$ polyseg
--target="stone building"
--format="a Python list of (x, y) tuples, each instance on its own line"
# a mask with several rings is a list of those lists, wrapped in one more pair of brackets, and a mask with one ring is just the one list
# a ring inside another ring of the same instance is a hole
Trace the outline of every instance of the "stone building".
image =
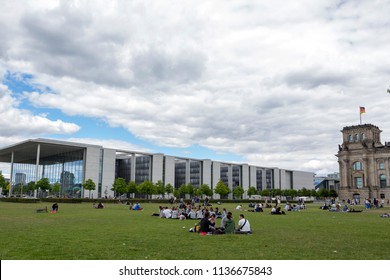
[(390, 185), (389, 181), (390, 175), (390, 143), (385, 142), (385, 144), (381, 143), (380, 135), (382, 131), (377, 126), (370, 124), (359, 125), (344, 127), (342, 131), (343, 137), (343, 143), (339, 146), (339, 150), (337, 154), (338, 159), (340, 176), (339, 199), (354, 199), (362, 204), (366, 198), (372, 199), (376, 198), (380, 201), (387, 201), (390, 197)]

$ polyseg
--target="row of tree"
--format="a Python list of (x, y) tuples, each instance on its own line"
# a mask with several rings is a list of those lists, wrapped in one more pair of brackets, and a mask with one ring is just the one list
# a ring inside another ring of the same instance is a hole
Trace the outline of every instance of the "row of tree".
[[(181, 197), (206, 196), (211, 197), (214, 193), (219, 194), (221, 198), (226, 198), (230, 192), (234, 198), (239, 199), (244, 195), (245, 191), (241, 186), (237, 186), (230, 190), (220, 179), (213, 191), (207, 184), (203, 184), (199, 187), (195, 187), (191, 184), (184, 184), (176, 189), (170, 184), (164, 185), (162, 181), (155, 183), (149, 181), (145, 181), (138, 185), (132, 181), (127, 182), (122, 178), (116, 178), (111, 189), (116, 197), (124, 195), (128, 197), (132, 196), (139, 196), (149, 198), (153, 195), (159, 195), (163, 196), (172, 194), (177, 197)], [(305, 189), (295, 190), (291, 189), (287, 190), (274, 189), (270, 190), (262, 190), (260, 191), (251, 185), (246, 192), (248, 196), (259, 195), (266, 197), (282, 196), (289, 197), (305, 196), (312, 197), (337, 197), (337, 192), (334, 190), (321, 189), (318, 191)], [(20, 185), (13, 186), (13, 193), (31, 192), (38, 189), (44, 192), (60, 193), (61, 189), (61, 184), (57, 182), (51, 185), (48, 178), (43, 178), (36, 182), (29, 182), (26, 186)], [(82, 186), (84, 189), (89, 191), (89, 198), (92, 191), (96, 189), (96, 183), (91, 179), (87, 179)], [(9, 190), (9, 187), (0, 171), (0, 187), (3, 188), (3, 195)]]

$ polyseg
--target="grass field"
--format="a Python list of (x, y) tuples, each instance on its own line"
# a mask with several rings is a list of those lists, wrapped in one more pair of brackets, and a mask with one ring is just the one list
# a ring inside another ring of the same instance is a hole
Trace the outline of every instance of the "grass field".
[[(190, 220), (182, 221), (150, 216), (159, 209), (157, 204), (143, 204), (144, 211), (129, 211), (128, 206), (120, 204), (107, 204), (105, 209), (94, 209), (90, 203), (76, 204), (59, 204), (59, 213), (36, 213), (35, 209), (47, 206), (50, 210), (50, 203), (27, 204), (0, 202), (0, 259), (5, 260), (157, 260), (204, 260), (208, 259), (225, 260), (239, 259), (292, 260), (390, 260), (390, 218), (379, 218), (381, 213), (390, 212), (390, 208), (365, 210), (361, 213), (337, 213), (320, 210), (318, 204), (310, 205), (308, 209), (298, 212), (290, 212), (281, 216), (268, 214), (268, 209), (263, 213), (255, 213), (242, 211), (251, 223), (253, 235), (225, 235), (203, 236), (188, 231), (196, 221)], [(233, 204), (224, 204), (219, 207), (224, 207), (233, 212), (234, 218), (237, 223), (239, 213)]]

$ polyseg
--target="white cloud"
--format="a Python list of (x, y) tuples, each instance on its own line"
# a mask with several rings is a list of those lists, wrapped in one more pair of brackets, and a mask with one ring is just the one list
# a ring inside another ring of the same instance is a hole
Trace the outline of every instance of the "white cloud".
[[(31, 73), (35, 83), (52, 89), (23, 95), (36, 107), (59, 109), (70, 116), (84, 116), (102, 119), (112, 126), (124, 127), (137, 137), (161, 146), (186, 147), (196, 144), (221, 152), (241, 155), (253, 164), (324, 172), (337, 170), (337, 162), (334, 155), (341, 140), (341, 130), (343, 126), (359, 123), (358, 106), (363, 105), (368, 109), (363, 122), (372, 122), (384, 130), (383, 136), (390, 135), (390, 123), (387, 119), (387, 104), (390, 100), (386, 90), (389, 84), (390, 65), (388, 61), (390, 14), (390, 1), (316, 1), (302, 0), (289, 3), (285, 1), (187, 1), (183, 3), (175, 1), (93, 1), (62, 1), (58, 3), (29, 1), (24, 5), (8, 1), (5, 10), (0, 11), (0, 36), (8, 39), (0, 48), (0, 63), (11, 72)], [(5, 114), (7, 120), (19, 120), (15, 126), (14, 121), (7, 125), (8, 136), (24, 129), (30, 133), (41, 131), (48, 133), (71, 133), (78, 130), (77, 124), (55, 121), (21, 110), (14, 104)], [(14, 103), (11, 94), (6, 97)]]
[(18, 102), (13, 98), (11, 93), (5, 85), (0, 84), (0, 125), (1, 137), (12, 139), (17, 136), (23, 136), (27, 137), (30, 135), (38, 135), (46, 133), (60, 134), (75, 133), (79, 128), (78, 124), (68, 123), (61, 120), (57, 120), (53, 121), (43, 116), (31, 114), (28, 110), (17, 109)]

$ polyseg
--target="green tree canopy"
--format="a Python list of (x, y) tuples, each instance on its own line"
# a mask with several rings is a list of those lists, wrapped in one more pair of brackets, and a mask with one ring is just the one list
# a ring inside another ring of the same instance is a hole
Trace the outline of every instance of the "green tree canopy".
[(165, 184), (165, 191), (168, 195), (169, 194), (173, 193), (174, 189), (172, 185), (171, 184), (167, 184), (166, 186)]
[(336, 191), (336, 190), (333, 189), (329, 191), (329, 196), (334, 198), (338, 197), (338, 195)]
[(52, 189), (51, 188), (50, 182), (48, 178), (43, 178), (38, 181), (37, 180), (36, 187), (41, 189), (43, 191), (48, 190)]
[(305, 187), (299, 190), (298, 191), (298, 196), (309, 196), (311, 195), (311, 191), (307, 189)]
[(5, 188), (6, 185), (6, 181), (1, 171), (0, 172), (0, 188)]
[(212, 196), (213, 194), (213, 192), (209, 186), (210, 185), (204, 184), (202, 184), (198, 190), (200, 191), (200, 194), (195, 194), (197, 195), (201, 195)]
[(330, 196), (330, 192), (326, 189), (325, 188), (321, 188), (317, 193), (317, 197), (326, 198)]
[(29, 181), (31, 182), (27, 183), (27, 191), (34, 191), (36, 188), (37, 190), (36, 183), (33, 181)]
[(154, 184), (150, 181), (146, 180), (137, 186), (137, 188), (138, 192), (147, 196), (148, 197), (153, 194), (157, 194), (157, 188), (155, 184)]
[(182, 197), (189, 193), (190, 189), (189, 191), (188, 186), (187, 184), (182, 184), (178, 189), (179, 196)]
[(62, 185), (58, 182), (54, 183), (52, 188), (52, 192), (59, 194), (61, 186)]
[(137, 191), (137, 186), (135, 182), (133, 181), (129, 181), (127, 185), (127, 193), (130, 194), (135, 194), (139, 191)]
[(219, 180), (219, 181), (216, 185), (214, 189), (214, 193), (219, 194), (221, 198), (225, 198), (230, 192), (229, 188), (224, 184), (222, 180)]
[(270, 196), (270, 191), (267, 189), (262, 190), (260, 193), (262, 196)]
[(120, 178), (115, 179), (113, 186), (112, 184), (112, 189), (115, 193), (115, 195), (120, 195), (124, 194), (128, 192), (128, 190), (126, 182), (124, 178), (118, 177)]
[(164, 184), (160, 179), (155, 185), (156, 185), (157, 193), (158, 194), (163, 195), (167, 192), (166, 191)]
[(290, 192), (291, 197), (293, 198), (297, 196), (298, 195), (298, 191), (294, 189), (291, 189)]
[(95, 190), (96, 189), (96, 185), (94, 181), (91, 179), (87, 179), (83, 185), (82, 185), (84, 189), (88, 190), (89, 192), (89, 199), (91, 196), (91, 190)]
[(282, 195), (282, 190), (280, 189), (273, 189), (273, 192), (272, 192), (274, 196), (278, 196)]
[(235, 198), (240, 199), (241, 199), (243, 194), (244, 194), (245, 191), (244, 190), (241, 186), (237, 186), (233, 188), (233, 194)]
[(251, 186), (250, 186), (247, 191), (247, 195), (249, 196), (256, 195), (257, 193), (257, 191), (255, 187)]

